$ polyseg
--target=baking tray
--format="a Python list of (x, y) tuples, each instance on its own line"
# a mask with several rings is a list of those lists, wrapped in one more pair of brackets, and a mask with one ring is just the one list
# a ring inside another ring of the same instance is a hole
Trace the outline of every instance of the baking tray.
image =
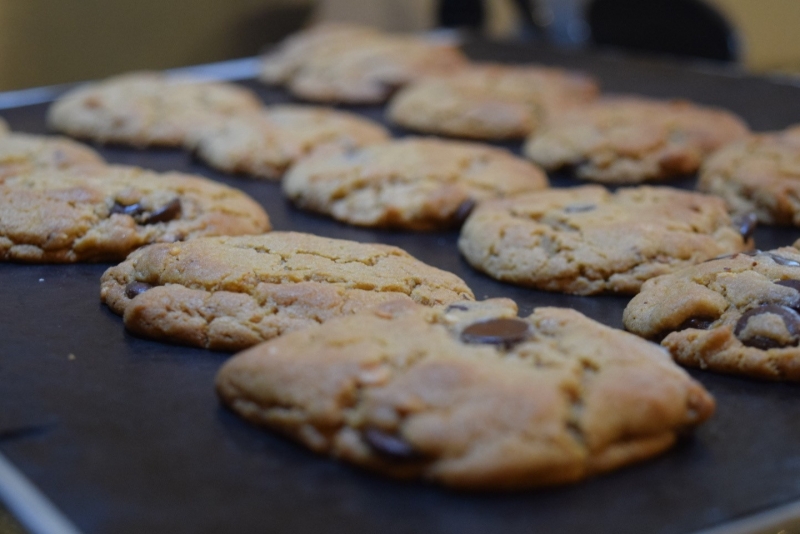
[[(0, 265), (0, 451), (86, 533), (317, 532), (330, 530), (357, 533), (425, 532), (463, 534), (503, 530), (505, 534), (540, 532), (684, 533), (714, 526), (800, 500), (800, 386), (691, 371), (717, 398), (718, 413), (692, 436), (658, 458), (571, 486), (503, 494), (459, 493), (419, 483), (388, 480), (315, 454), (276, 434), (249, 425), (220, 406), (213, 391), (214, 376), (227, 354), (151, 342), (125, 333), (121, 319), (99, 303), (99, 278), (108, 265)], [(747, 76), (709, 64), (680, 64), (640, 60), (621, 55), (562, 51), (540, 47), (482, 42), (465, 46), (472, 58), (506, 61), (531, 61), (582, 69), (598, 77), (605, 91), (632, 92), (658, 97), (679, 97), (729, 108), (743, 116), (755, 130), (778, 129), (800, 120), (800, 88), (789, 83)], [(275, 229), (310, 232), (326, 236), (398, 245), (423, 261), (460, 275), (479, 297), (509, 297), (517, 301), (523, 315), (540, 305), (569, 306), (611, 326), (621, 327), (621, 314), (629, 298), (616, 296), (580, 297), (535, 291), (497, 282), (470, 269), (456, 251), (457, 232), (415, 233), (361, 229), (297, 211), (282, 198), (278, 185), (213, 172), (180, 150), (143, 150), (100, 146), (101, 154), (113, 163), (134, 164), (161, 171), (176, 169), (204, 175), (246, 191), (267, 208)], [(0, 111), (15, 130), (43, 133), (46, 104)], [(800, 233), (794, 228), (758, 228), (757, 246), (764, 249), (793, 243)], [(290, 101), (286, 93), (244, 80), (269, 103)], [(382, 119), (381, 107), (351, 108), (373, 118)], [(555, 175), (553, 185), (570, 186), (579, 183), (568, 175)], [(691, 188), (693, 177), (675, 183)], [(519, 152), (519, 142), (503, 145)]]

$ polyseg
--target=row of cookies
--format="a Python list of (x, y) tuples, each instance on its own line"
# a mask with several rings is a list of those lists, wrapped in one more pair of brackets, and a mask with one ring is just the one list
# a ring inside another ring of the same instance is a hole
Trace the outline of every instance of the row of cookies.
[[(706, 394), (651, 347), (564, 310), (539, 313), (539, 318), (503, 323), (501, 335), (493, 331), (499, 319), (509, 319), (516, 314), (511, 303), (450, 303), (451, 308), (417, 309), (407, 303), (403, 305), (388, 304), (348, 323), (338, 322), (258, 348), (262, 356), (245, 358), (272, 369), (251, 371), (237, 363), (221, 374), (218, 386), (223, 397), (248, 418), (275, 426), (315, 448), (397, 476), (422, 476), (460, 487), (513, 487), (569, 481), (651, 455), (669, 446), (682, 428), (696, 424), (709, 416), (714, 405)], [(370, 271), (355, 273), (337, 270), (340, 264), (373, 266), (382, 263), (363, 253), (332, 259), (330, 239), (316, 249), (305, 242), (298, 250), (290, 247), (313, 236), (267, 234), (253, 238), (217, 238), (145, 248), (103, 276), (104, 299), (133, 324), (150, 325), (161, 337), (209, 347), (208, 339), (262, 339), (290, 329), (293, 319), (315, 324), (344, 310), (364, 307), (366, 299), (341, 296), (345, 286), (357, 283), (362, 291), (376, 287)], [(494, 412), (502, 409), (504, 394), (516, 398), (521, 389), (551, 391), (530, 399), (531, 407), (505, 411), (506, 418), (490, 433), (479, 427), (465, 439), (450, 440), (471, 416), (481, 425), (487, 418), (475, 416), (475, 406), (483, 403)], [(608, 422), (603, 402), (619, 403), (630, 391), (617, 391), (621, 376), (645, 382), (664, 379), (666, 390), (635, 392), (642, 410)], [(397, 345), (403, 351), (409, 344), (379, 337), (393, 331), (405, 339), (406, 325), (424, 344), (434, 336), (451, 347), (427, 353), (415, 345), (406, 356), (393, 352), (387, 360), (385, 347)], [(313, 340), (308, 354), (322, 354), (324, 368), (306, 359), (296, 363), (307, 371), (291, 370), (299, 340)], [(589, 202), (566, 202), (553, 212), (590, 214), (605, 202), (595, 194)], [(383, 277), (384, 285), (411, 277), (410, 288), (427, 287), (418, 278), (420, 267), (415, 265)], [(316, 383), (324, 376), (341, 376), (340, 371), (350, 376), (331, 384), (330, 397), (313, 395), (304, 381)], [(588, 343), (580, 343), (575, 333), (583, 328), (592, 340), (603, 338), (609, 354), (586, 354)], [(397, 320), (407, 318), (396, 327), (378, 322), (373, 329), (378, 338), (368, 338), (358, 325), (367, 320)], [(443, 428), (439, 414), (450, 414), (454, 408), (463, 412), (443, 436), (427, 429)], [(445, 394), (442, 383), (431, 370), (460, 377)], [(260, 254), (270, 259), (254, 280), (250, 260)], [(440, 398), (409, 399), (413, 384)], [(559, 381), (541, 377), (541, 368), (561, 369)], [(341, 384), (356, 388), (358, 403), (349, 403)], [(352, 347), (374, 344), (384, 348), (364, 355)], [(333, 292), (306, 283), (327, 277)], [(287, 311), (272, 324), (261, 319), (277, 309)], [(531, 435), (533, 422), (542, 423), (548, 419), (541, 434)], [(343, 347), (342, 355), (329, 361), (330, 347)], [(283, 359), (274, 360), (282, 342), (287, 344)], [(485, 166), (487, 161), (467, 161), (467, 168)], [(364, 361), (338, 360), (346, 352)], [(724, 235), (730, 235), (730, 222), (717, 228)], [(643, 209), (643, 213), (667, 202), (661, 199)], [(262, 321), (267, 335), (252, 333)], [(402, 154), (394, 158), (394, 167), (409, 158)], [(479, 350), (475, 358), (463, 358), (473, 347)], [(275, 385), (264, 386), (267, 375), (276, 377)], [(468, 397), (476, 383), (487, 387)], [(513, 384), (508, 381), (521, 372), (526, 376)], [(341, 330), (348, 339), (329, 339)], [(717, 220), (716, 214), (705, 214), (703, 220)], [(533, 411), (533, 405), (550, 407), (545, 411)], [(652, 420), (652, 412), (670, 415)], [(269, 236), (278, 240), (270, 245), (263, 242)], [(571, 225), (553, 218), (557, 227)], [(626, 440), (631, 427), (636, 439)], [(498, 405), (486, 403), (494, 394)], [(619, 362), (610, 356), (626, 354)], [(606, 212), (599, 220), (614, 218)], [(352, 150), (347, 157), (362, 157)]]

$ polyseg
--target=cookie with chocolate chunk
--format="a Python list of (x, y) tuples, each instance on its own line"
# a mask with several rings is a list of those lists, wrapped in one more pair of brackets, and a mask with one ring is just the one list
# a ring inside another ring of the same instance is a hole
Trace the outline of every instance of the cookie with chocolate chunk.
[(684, 101), (662, 101), (637, 97), (607, 97), (589, 105), (569, 111), (556, 117), (530, 137), (524, 146), (524, 154), (549, 171), (571, 166), (578, 178), (599, 182), (615, 184), (630, 184), (694, 173), (709, 154), (725, 144), (742, 137), (748, 133), (746, 123), (729, 111), (697, 105)]
[(169, 77), (160, 73), (140, 72), (113, 77), (103, 81), (83, 85), (68, 92), (51, 105), (47, 117), (50, 128), (75, 137), (90, 139), (102, 143), (119, 143), (141, 147), (154, 145), (177, 146), (184, 144), (188, 133), (214, 119), (240, 113), (256, 113), (263, 107), (258, 97), (250, 90), (233, 84), (218, 82), (204, 82), (185, 78)]
[(600, 186), (585, 186), (568, 189), (554, 189), (518, 195), (507, 199), (484, 202), (475, 209), (463, 225), (458, 248), (471, 265), (497, 279), (540, 289), (585, 295), (609, 292), (635, 294), (645, 280), (724, 254), (742, 251), (752, 246), (749, 234), (753, 229), (751, 224), (735, 225), (727, 213), (724, 201), (714, 196), (668, 188), (645, 187), (625, 188), (612, 193)]
[(105, 165), (104, 161), (98, 153), (89, 147), (67, 138), (35, 135), (20, 133), (10, 133), (5, 135), (0, 135), (0, 182), (11, 176), (43, 170), (52, 169), (56, 170), (89, 165)]
[(397, 125), (420, 132), (477, 139), (513, 139), (527, 136), (553, 117), (573, 107), (585, 104), (593, 100), (598, 92), (597, 84), (588, 76), (559, 69), (527, 65), (516, 66), (486, 63), (473, 65), (448, 76), (427, 77), (407, 85), (392, 98), (388, 110), (388, 118)]
[(725, 146), (709, 157), (700, 170), (698, 185), (700, 190), (718, 195), (725, 199), (734, 213), (755, 213), (761, 223), (800, 226), (800, 125), (783, 131), (751, 135)]
[(261, 233), (270, 229), (267, 215), (257, 203), (240, 191), (200, 177), (175, 173), (160, 174), (132, 167), (96, 165), (65, 170), (38, 171), (6, 178), (0, 184), (0, 260), (52, 263), (122, 260), (136, 248), (150, 243), (179, 241), (205, 235), (227, 235)]
[(286, 335), (250, 349), (227, 361), (217, 376), (216, 388), (224, 404), (249, 421), (284, 433), (313, 450), (392, 477), (421, 479), (454, 488), (474, 490), (505, 490), (569, 483), (655, 456), (670, 448), (681, 434), (706, 420), (714, 411), (714, 400), (656, 345), (598, 323), (571, 309), (540, 308), (524, 319), (517, 317), (515, 303), (504, 298), (479, 302), (457, 302), (444, 309), (430, 309), (404, 302), (391, 302), (353, 316), (334, 319), (321, 326)]
[(794, 247), (783, 247), (775, 250), (741, 253), (714, 259), (646, 282), (637, 296), (633, 298), (625, 310), (623, 320), (627, 329), (643, 337), (661, 342), (680, 364), (716, 371), (776, 380), (800, 381), (800, 252)]
[(505, 150), (480, 144), (427, 138), (404, 138), (348, 151), (312, 155), (291, 168), (282, 181), (285, 195), (301, 208), (329, 215), (338, 220), (359, 226), (386, 227), (416, 230), (433, 230), (458, 226), (476, 203), (488, 199), (499, 198), (547, 187), (547, 178), (539, 168)]
[(287, 168), (301, 158), (315, 151), (333, 148), (340, 149), (352, 149), (387, 140), (391, 136), (383, 126), (358, 115), (321, 107), (288, 105), (266, 107), (259, 113), (232, 116), (210, 124), (190, 134), (186, 145), (195, 151), (200, 158), (212, 166), (225, 172), (237, 172), (268, 179), (279, 179)]
[(474, 296), (467, 285), (457, 276), (422, 263), (399, 248), (378, 244), (366, 244), (293, 232), (272, 232), (256, 236), (201, 238), (182, 243), (158, 244), (138, 250), (119, 265), (106, 271), (102, 279), (101, 298), (114, 312), (123, 316), (126, 327), (134, 333), (155, 339), (219, 350), (238, 350), (293, 330), (317, 324), (339, 315), (354, 313), (370, 305), (401, 298), (433, 307)]

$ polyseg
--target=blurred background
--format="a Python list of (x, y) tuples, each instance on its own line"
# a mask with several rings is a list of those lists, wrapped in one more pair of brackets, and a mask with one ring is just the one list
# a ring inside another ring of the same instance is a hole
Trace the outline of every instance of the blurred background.
[(198, 64), (255, 55), (264, 47), (314, 21), (343, 20), (363, 23), (397, 31), (423, 31), (442, 24), (465, 27), (493, 39), (520, 39), (563, 46), (621, 46), (648, 52), (683, 54), (733, 61), (754, 72), (800, 73), (800, 40), (795, 36), (800, 18), (800, 0), (318, 0), (0, 0), (0, 91), (91, 79), (136, 69), (158, 69)]

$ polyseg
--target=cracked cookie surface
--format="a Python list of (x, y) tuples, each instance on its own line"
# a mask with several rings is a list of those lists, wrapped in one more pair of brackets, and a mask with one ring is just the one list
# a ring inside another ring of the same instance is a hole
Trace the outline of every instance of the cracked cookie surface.
[(623, 321), (627, 329), (643, 337), (661, 342), (679, 363), (710, 370), (776, 380), (800, 381), (800, 251), (792, 247), (784, 247), (770, 251), (753, 251), (716, 259), (650, 280), (643, 285), (642, 290), (625, 309)]
[(354, 313), (370, 305), (401, 298), (429, 306), (447, 304), (456, 300), (474, 298), (471, 289), (455, 275), (424, 264), (399, 248), (378, 244), (366, 244), (293, 232), (272, 232), (256, 236), (202, 238), (182, 243), (153, 245), (134, 252), (123, 263), (106, 271), (102, 278), (101, 298), (114, 312), (123, 316), (126, 327), (133, 332), (147, 337), (218, 350), (238, 350), (293, 330), (317, 324), (339, 315)]
[(570, 189), (548, 190), (497, 201), (488, 201), (478, 206), (463, 225), (458, 248), (471, 265), (497, 279), (540, 289), (586, 295), (604, 292), (636, 293), (645, 280), (717, 256), (744, 250), (752, 245), (733, 224), (721, 199), (713, 196), (662, 187), (625, 188), (612, 193), (599, 186), (584, 186)]
[(427, 309), (404, 302), (387, 303), (352, 317), (345, 317), (253, 347), (229, 360), (218, 373), (216, 384), (221, 400), (246, 420), (278, 430), (314, 450), (393, 477), (422, 479), (460, 489), (513, 489), (569, 483), (659, 454), (674, 444), (678, 435), (705, 421), (714, 411), (714, 400), (656, 345), (591, 320), (571, 309), (537, 308), (527, 319), (516, 318), (516, 305), (506, 298), (455, 303), (444, 309)]
[(734, 213), (745, 213), (754, 212), (761, 223), (800, 226), (800, 125), (780, 132), (752, 135), (723, 147), (706, 160), (699, 173), (698, 189), (715, 194), (725, 199)]
[(237, 85), (219, 82), (205, 82), (183, 78), (171, 78), (159, 73), (141, 72), (112, 77), (106, 80), (81, 86), (65, 94), (52, 104), (48, 112), (48, 125), (53, 129), (75, 137), (91, 139), (103, 143), (118, 143), (142, 147), (151, 145), (182, 146), (189, 132), (220, 116), (256, 112), (262, 108), (262, 103), (253, 92)]
[(0, 260), (53, 263), (122, 260), (134, 249), (150, 243), (177, 241), (205, 235), (260, 233), (269, 230), (268, 216), (259, 205), (242, 192), (200, 177), (176, 173), (161, 174), (133, 167), (113, 166), (92, 166), (65, 170), (39, 171), (7, 178), (0, 185)]
[(563, 70), (538, 66), (509, 66), (498, 64), (476, 64), (448, 76), (422, 78), (404, 87), (391, 99), (387, 114), (391, 121), (408, 129), (428, 133), (478, 139), (509, 139), (526, 137), (550, 118), (572, 107), (588, 103), (596, 97), (598, 90), (597, 84), (587, 76)]
[(723, 145), (747, 134), (748, 128), (742, 120), (730, 112), (720, 109), (697, 105), (684, 101), (663, 101), (634, 97), (606, 97), (584, 107), (568, 111), (556, 117), (527, 140), (523, 150), (526, 156), (549, 170), (572, 166), (578, 178), (605, 183), (636, 183), (692, 173), (699, 168), (704, 158)]
[(0, 136), (0, 184), (7, 177), (48, 169), (66, 169), (73, 167), (88, 165), (105, 165), (105, 162), (99, 154), (90, 147), (64, 137), (44, 136), (19, 133), (10, 133)]
[(451, 72), (463, 67), (467, 62), (466, 58), (455, 46), (416, 36), (391, 34), (350, 26), (331, 26), (309, 31), (291, 38), (273, 52), (267, 54), (263, 60), (261, 79), (268, 83), (282, 83), (294, 96), (309, 101), (358, 104), (378, 104), (386, 101), (397, 88), (423, 76)]
[(282, 105), (268, 107), (259, 113), (233, 116), (219, 121), (190, 134), (187, 145), (195, 151), (199, 157), (212, 166), (225, 172), (237, 172), (268, 179), (279, 179), (288, 167), (302, 157), (315, 151), (331, 148), (352, 149), (387, 140), (391, 136), (383, 126), (358, 115), (321, 107)]
[(546, 188), (548, 179), (538, 167), (502, 149), (474, 143), (441, 140), (432, 138), (405, 138), (350, 151), (312, 155), (291, 168), (284, 178), (283, 187), (285, 195), (301, 208), (329, 215), (335, 219), (359, 226), (387, 227), (417, 230), (435, 230), (459, 225), (476, 202)]

